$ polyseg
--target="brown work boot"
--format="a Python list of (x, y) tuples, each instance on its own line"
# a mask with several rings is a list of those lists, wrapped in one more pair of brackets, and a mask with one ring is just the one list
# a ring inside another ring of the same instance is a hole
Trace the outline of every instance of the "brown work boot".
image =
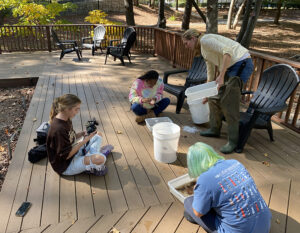
[(137, 115), (135, 120), (138, 124), (139, 123), (145, 122), (143, 121), (147, 118), (152, 118), (156, 117), (154, 112), (152, 111), (154, 110), (148, 110), (148, 113), (144, 115), (138, 116)]

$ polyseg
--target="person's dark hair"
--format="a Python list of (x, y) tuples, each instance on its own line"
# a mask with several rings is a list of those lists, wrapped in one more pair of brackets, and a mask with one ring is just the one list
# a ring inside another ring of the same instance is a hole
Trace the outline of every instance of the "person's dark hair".
[(138, 78), (138, 79), (145, 80), (158, 80), (159, 75), (157, 71), (153, 70), (151, 70), (147, 72)]

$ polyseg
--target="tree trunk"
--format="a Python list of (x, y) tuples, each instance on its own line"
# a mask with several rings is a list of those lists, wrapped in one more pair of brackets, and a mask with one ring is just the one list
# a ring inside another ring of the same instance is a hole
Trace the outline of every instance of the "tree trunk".
[(247, 28), (240, 43), (246, 48), (249, 48), (253, 33), (261, 8), (262, 2), (262, 0), (256, 0), (253, 12), (250, 17), (247, 27)]
[(178, 0), (176, 0), (176, 9), (178, 12)]
[(240, 6), (236, 15), (233, 23), (233, 27), (231, 28), (236, 29), (236, 27), (240, 19), (242, 13), (244, 9), (246, 4), (246, 0), (243, 0), (242, 4)]
[(166, 20), (164, 14), (164, 8), (165, 0), (159, 0), (159, 8), (158, 21), (157, 26), (160, 28), (166, 28)]
[(139, 6), (139, 0), (134, 0), (134, 6)]
[(279, 24), (279, 20), (281, 13), (281, 9), (283, 0), (278, 0), (277, 5), (277, 9), (274, 20), (274, 24)]
[(0, 26), (4, 24), (4, 21), (5, 15), (3, 11), (0, 11)]
[(193, 0), (192, 1), (193, 5), (198, 13), (201, 17), (203, 20), (205, 24), (206, 22), (206, 17), (205, 16), (198, 6), (198, 4)]
[(206, 28), (206, 33), (213, 33), (217, 34), (218, 32), (218, 0), (207, 0), (207, 11)]
[(124, 0), (125, 12), (126, 17), (126, 21), (127, 25), (134, 26), (135, 26), (134, 16), (133, 7), (133, 0)]
[(186, 2), (183, 18), (181, 29), (184, 30), (190, 29), (189, 28), (190, 19), (192, 8), (192, 1), (190, 0), (186, 0)]
[(252, 3), (253, 0), (245, 0), (247, 1), (246, 5), (246, 9), (244, 15), (242, 24), (238, 35), (236, 40), (237, 42), (241, 42), (242, 39), (247, 27), (251, 11), (251, 7)]
[(235, 2), (235, 0), (231, 0), (229, 9), (228, 14), (227, 25), (227, 29), (231, 29), (232, 27), (231, 28), (233, 14), (233, 10)]
[(155, 0), (149, 0), (151, 1), (150, 5), (152, 9), (155, 7)]

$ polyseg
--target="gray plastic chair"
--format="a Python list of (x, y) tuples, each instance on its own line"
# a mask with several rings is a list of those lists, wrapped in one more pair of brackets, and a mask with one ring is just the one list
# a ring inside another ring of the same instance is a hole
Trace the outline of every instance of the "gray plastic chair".
[[(92, 54), (94, 57), (95, 51), (98, 49), (96, 48), (100, 48), (100, 49), (103, 54), (103, 51), (101, 45), (101, 44), (104, 39), (104, 38), (106, 31), (105, 27), (101, 25), (98, 25), (94, 30), (94, 34), (93, 38), (91, 37), (86, 37), (82, 38), (82, 48), (87, 48), (92, 49)], [(86, 43), (86, 42), (88, 39), (90, 43)]]

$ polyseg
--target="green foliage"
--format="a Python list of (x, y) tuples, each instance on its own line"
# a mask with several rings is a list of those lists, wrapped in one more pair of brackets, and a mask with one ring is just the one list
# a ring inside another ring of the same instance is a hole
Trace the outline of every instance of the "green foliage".
[(77, 6), (71, 3), (66, 3), (60, 4), (56, 2), (45, 4), (38, 4), (33, 2), (29, 0), (0, 0), (0, 10), (8, 9), (12, 9), (13, 16), (19, 18), (18, 25), (33, 25), (56, 24), (56, 17), (60, 15), (61, 12), (71, 9), (75, 9)]
[(170, 21), (175, 21), (176, 20), (176, 16), (174, 15), (171, 16), (167, 19)]

